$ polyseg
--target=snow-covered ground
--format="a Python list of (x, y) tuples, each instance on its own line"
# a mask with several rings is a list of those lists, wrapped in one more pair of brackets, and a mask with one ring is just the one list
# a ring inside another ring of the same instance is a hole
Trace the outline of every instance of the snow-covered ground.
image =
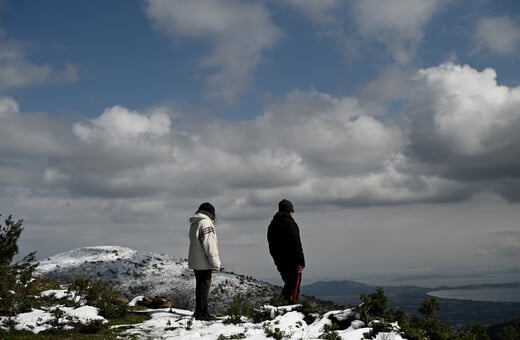
[[(97, 321), (104, 323), (109, 322), (98, 314), (98, 309), (92, 306), (86, 305), (81, 296), (78, 295), (65, 289), (48, 290), (41, 293), (41, 297), (54, 297), (57, 299), (67, 299), (79, 304), (79, 307), (69, 307), (62, 305), (56, 305), (48, 308), (34, 309), (30, 312), (18, 314), (13, 319), (16, 330), (25, 330), (30, 331), (36, 334), (46, 330), (59, 328), (65, 330), (72, 330), (76, 324), (88, 324)], [(9, 319), (5, 316), (0, 316), (0, 327)]]
[[(198, 321), (184, 315), (190, 315), (190, 311), (176, 310), (174, 314), (170, 313), (168, 309), (151, 311), (152, 319), (133, 326), (124, 332), (123, 336), (135, 337), (146, 339), (202, 339), (215, 340), (222, 336), (228, 339), (236, 338), (251, 339), (274, 339), (269, 333), (276, 332), (285, 339), (319, 339), (324, 332), (324, 326), (332, 324), (328, 317), (333, 314), (342, 315), (350, 311), (330, 311), (309, 325), (304, 320), (304, 315), (290, 307), (279, 307), (265, 306), (266, 310), (272, 308), (274, 319), (259, 323), (245, 322), (238, 324), (226, 324), (224, 320), (208, 321)], [(337, 334), (344, 340), (358, 340), (363, 339), (363, 334), (369, 332), (372, 328), (366, 327), (362, 322), (358, 321), (353, 323), (350, 327), (344, 330), (338, 330)], [(379, 333), (376, 340), (384, 340), (388, 339), (399, 340), (403, 339), (397, 332)]]
[[(224, 339), (272, 339), (274, 333), (286, 339), (317, 339), (326, 332), (324, 326), (332, 324), (329, 317), (333, 315), (339, 320), (351, 316), (354, 312), (350, 309), (345, 310), (331, 311), (317, 318), (311, 324), (307, 324), (302, 313), (296, 310), (298, 305), (280, 307), (264, 306), (263, 310), (269, 315), (269, 319), (263, 322), (255, 323), (244, 319), (242, 323), (234, 324), (226, 322), (227, 316), (213, 321), (199, 321), (192, 318), (192, 312), (186, 310), (173, 308), (161, 309), (148, 309), (139, 312), (149, 314), (152, 318), (139, 324), (111, 326), (120, 329), (122, 339), (205, 339), (211, 340)], [(59, 308), (63, 312), (57, 320), (65, 330), (72, 327), (66, 325), (77, 322), (86, 324), (95, 320), (106, 321), (103, 317), (99, 316), (96, 308), (87, 305), (76, 308), (57, 306), (45, 310), (35, 309), (30, 312), (17, 315), (15, 319), (17, 330), (27, 330), (36, 334), (56, 326), (55, 308)], [(338, 330), (336, 334), (345, 340), (358, 340), (363, 338), (363, 334), (372, 330), (359, 320), (354, 320), (346, 330)], [(378, 333), (376, 340), (400, 340), (404, 339), (396, 332)], [(43, 292), (42, 295), (56, 294), (62, 297), (69, 295), (70, 299), (75, 299), (74, 295), (66, 291), (55, 290)], [(135, 304), (136, 298), (130, 304)]]

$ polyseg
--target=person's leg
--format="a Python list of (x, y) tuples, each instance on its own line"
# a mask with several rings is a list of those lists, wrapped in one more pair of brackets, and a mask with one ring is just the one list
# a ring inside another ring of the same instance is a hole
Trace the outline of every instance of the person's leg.
[(196, 310), (194, 316), (196, 319), (209, 320), (210, 316), (208, 309), (208, 302), (209, 294), (211, 283), (211, 278), (212, 270), (195, 270), (196, 282)]
[(299, 273), (295, 270), (281, 270), (281, 276), (284, 282), (284, 286), (282, 290), (282, 295), (289, 303), (293, 303), (297, 299), (299, 295), (300, 284), (301, 280), (301, 273)]
[(201, 307), (202, 303), (201, 298), (202, 294), (201, 293), (201, 275), (199, 270), (194, 270), (196, 282), (195, 293), (196, 306), (195, 309), (193, 316), (195, 319), (199, 319), (201, 315)]

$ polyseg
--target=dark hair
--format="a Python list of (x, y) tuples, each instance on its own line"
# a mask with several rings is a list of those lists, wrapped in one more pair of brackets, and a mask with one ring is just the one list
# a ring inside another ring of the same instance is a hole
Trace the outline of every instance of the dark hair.
[(279, 210), (279, 212), (283, 212), (290, 213), (294, 212), (294, 208), (292, 202), (286, 199), (282, 199), (278, 204)]
[(203, 202), (199, 207), (197, 212), (204, 213), (210, 217), (213, 221), (216, 221), (216, 215), (214, 206), (211, 203), (207, 202)]

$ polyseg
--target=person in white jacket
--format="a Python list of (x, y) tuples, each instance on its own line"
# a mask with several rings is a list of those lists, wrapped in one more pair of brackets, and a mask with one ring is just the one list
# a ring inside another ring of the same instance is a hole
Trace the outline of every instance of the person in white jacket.
[(189, 219), (190, 223), (190, 230), (189, 234), (190, 242), (188, 261), (189, 268), (194, 270), (196, 281), (196, 288), (195, 292), (196, 298), (196, 307), (193, 315), (196, 320), (210, 320), (210, 315), (208, 309), (208, 300), (211, 283), (212, 270), (219, 269), (221, 265), (218, 248), (218, 242), (214, 224), (216, 220), (215, 208), (208, 202), (203, 202), (193, 216)]

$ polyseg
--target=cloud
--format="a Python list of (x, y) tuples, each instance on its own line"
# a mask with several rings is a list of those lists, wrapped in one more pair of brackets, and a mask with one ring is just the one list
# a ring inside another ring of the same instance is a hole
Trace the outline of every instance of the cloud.
[(68, 134), (64, 134), (60, 133), (64, 125), (48, 115), (42, 114), (26, 114), (21, 112), (18, 104), (12, 97), (0, 97), (0, 158), (7, 160), (15, 158), (19, 159), (28, 158), (26, 159), (38, 158), (39, 156), (48, 157), (62, 155), (66, 154), (68, 149), (65, 142)]
[(367, 0), (355, 1), (352, 7), (352, 17), (355, 22), (356, 29), (361, 38), (366, 44), (366, 38), (384, 46), (398, 63), (405, 64), (409, 62), (414, 58), (417, 47), (423, 39), (424, 33), (424, 29), (431, 19), (440, 9), (443, 1), (439, 0), (430, 1), (426, 0), (417, 1), (413, 0), (393, 0), (389, 1)]
[(5, 90), (21, 88), (52, 83), (67, 83), (79, 81), (79, 72), (77, 66), (68, 63), (64, 68), (60, 70), (49, 64), (36, 64), (28, 60), (25, 55), (23, 45), (15, 41), (2, 40), (0, 43), (0, 79), (3, 79), (0, 83), (0, 91)]
[[(518, 147), (520, 141), (516, 134), (520, 118), (517, 109), (520, 102), (520, 87), (511, 88), (496, 84), (496, 73), (493, 69), (488, 68), (480, 72), (467, 65), (461, 66), (448, 63), (436, 67), (420, 70), (417, 79), (423, 84), (417, 88), (411, 108), (414, 140), (418, 146), (424, 146), (428, 143), (444, 156), (469, 158), (496, 155)], [(432, 153), (420, 153), (426, 157)]]
[(503, 257), (513, 258), (517, 258), (520, 254), (520, 231), (495, 231), (487, 234), (485, 240), (485, 245), (481, 246), (478, 252), (488, 255), (497, 255)]
[[(518, 134), (519, 120), (515, 110), (519, 105), (519, 90), (497, 85), (495, 72), (489, 68), (480, 72), (468, 66), (444, 64), (439, 66), (421, 70), (414, 76), (415, 87), (407, 101), (408, 125), (402, 126), (390, 119), (386, 119), (383, 107), (365, 103), (354, 97), (336, 97), (316, 91), (293, 91), (283, 100), (268, 107), (254, 120), (242, 122), (206, 120), (188, 128), (182, 126), (182, 116), (172, 120), (172, 109), (161, 107), (139, 112), (120, 106), (109, 107), (99, 117), (78, 122), (60, 132), (64, 127), (48, 117), (20, 113), (17, 103), (10, 97), (0, 100), (0, 107), (5, 139), (17, 131), (30, 137), (2, 141), (4, 159), (23, 154), (35, 158), (37, 154), (49, 160), (39, 166), (38, 185), (61, 196), (65, 192), (75, 197), (93, 197), (128, 200), (139, 198), (157, 201), (174, 194), (193, 199), (219, 197), (231, 211), (240, 211), (250, 206), (265, 207), (283, 196), (299, 197), (300, 202), (312, 206), (328, 205), (347, 206), (392, 205), (414, 202), (436, 202), (464, 200), (479, 192), (496, 192), (511, 200), (517, 200), (513, 188), (518, 187), (519, 162), (514, 155), (520, 144)], [(258, 210), (252, 209), (247, 213), (254, 217)]]
[[(197, 125), (183, 125), (183, 117), (172, 113), (172, 108), (158, 107), (140, 112), (120, 106), (108, 108), (96, 118), (80, 121), (68, 126), (48, 116), (20, 112), (17, 101), (7, 97), (0, 99), (0, 150), (3, 160), (14, 170), (22, 157), (33, 164), (30, 173), (38, 188), (58, 197), (88, 197), (123, 201), (114, 211), (125, 212), (124, 204), (135, 206), (134, 198), (154, 202), (178, 202), (177, 196), (188, 200), (217, 199), (225, 203), (228, 215), (252, 218), (282, 196), (298, 197), (300, 203), (314, 208), (325, 205), (349, 206), (397, 205), (415, 202), (443, 202), (467, 200), (479, 192), (497, 193), (512, 201), (518, 201), (520, 164), (515, 155), (520, 145), (518, 108), (520, 99), (520, 89), (497, 85), (493, 69), (478, 71), (470, 67), (447, 64), (420, 70), (412, 80), (415, 85), (406, 100), (407, 124), (390, 119), (382, 106), (365, 103), (354, 97), (336, 97), (317, 91), (293, 91), (284, 99), (267, 107), (263, 113), (250, 121), (201, 120)], [(7, 173), (3, 183), (10, 182)], [(377, 88), (377, 80), (370, 86)], [(383, 84), (389, 80), (382, 76)]]
[(501, 55), (512, 55), (520, 53), (520, 25), (517, 20), (506, 16), (501, 17), (488, 17), (480, 19), (476, 24), (474, 39), (475, 41), (477, 50), (486, 49)]
[(18, 104), (13, 98), (9, 97), (3, 97), (1, 98), (0, 99), (0, 117), (4, 116), (5, 117), (16, 114), (19, 112), (19, 106)]
[(200, 63), (201, 67), (210, 73), (206, 80), (209, 96), (232, 101), (247, 88), (256, 66), (262, 61), (265, 51), (275, 46), (281, 37), (281, 32), (272, 22), (268, 11), (262, 4), (233, 0), (205, 1), (179, 1), (147, 0), (145, 11), (155, 28), (174, 39), (199, 39), (208, 41), (211, 45), (211, 51)]
[(346, 3), (336, 0), (320, 1), (298, 0), (289, 0), (288, 4), (323, 29), (322, 35), (334, 39), (339, 49), (343, 51), (349, 60), (357, 58), (361, 51), (377, 51), (377, 55), (381, 53), (381, 45), (397, 64), (408, 64), (414, 59), (417, 48), (423, 39), (425, 28), (435, 14), (439, 12), (446, 0), (422, 0), (418, 1), (410, 0), (391, 0), (387, 1), (371, 0), (359, 0)]
[(408, 108), (411, 125), (410, 130), (411, 143), (409, 147), (413, 158), (428, 165), (429, 170), (443, 177), (472, 182), (482, 188), (489, 186), (511, 200), (518, 200), (518, 196), (511, 193), (519, 188), (520, 163), (516, 154), (520, 146), (520, 118), (518, 114), (518, 108), (520, 104), (520, 86), (512, 88), (496, 84), (496, 72), (492, 69), (478, 71), (466, 65), (462, 66), (449, 63), (422, 70), (417, 75), (417, 85)]
[(166, 113), (160, 112), (155, 112), (149, 117), (144, 116), (134, 111), (130, 111), (123, 107), (119, 106), (115, 106), (105, 110), (101, 116), (86, 123), (78, 123), (74, 124), (73, 129), (74, 133), (78, 136), (81, 141), (89, 143), (99, 139), (107, 138), (109, 144), (114, 144), (127, 143), (140, 136), (160, 136), (169, 132), (171, 122), (169, 117)]

